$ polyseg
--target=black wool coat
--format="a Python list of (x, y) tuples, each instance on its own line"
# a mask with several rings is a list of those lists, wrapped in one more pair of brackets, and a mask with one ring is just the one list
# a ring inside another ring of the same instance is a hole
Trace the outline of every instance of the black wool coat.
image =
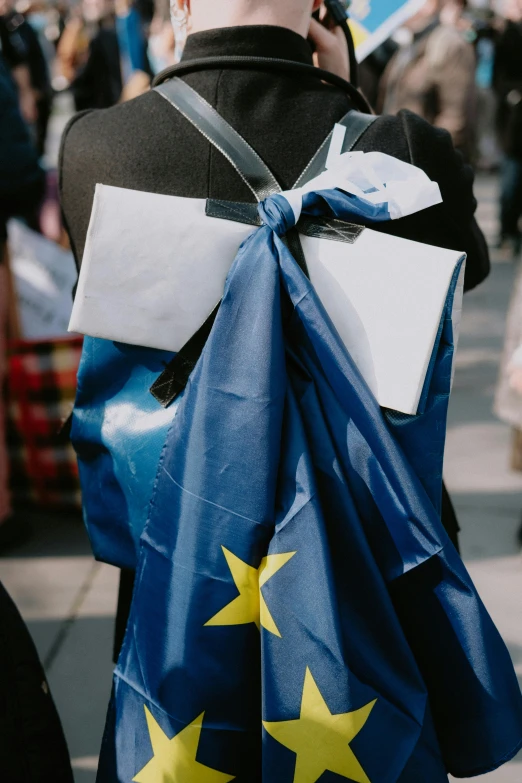
[(497, 124), (500, 139), (505, 153), (511, 157), (522, 160), (522, 23), (516, 23), (508, 21), (504, 30), (497, 41), (495, 52), (494, 71), (493, 80), (498, 99)]
[(71, 85), (71, 90), (74, 100), (76, 110), (80, 111), (92, 109), (104, 109), (117, 104), (123, 88), (123, 84), (120, 61), (120, 51), (115, 27), (101, 27), (90, 42), (87, 60), (76, 76)]
[(3, 257), (3, 243), (7, 236), (6, 223), (10, 217), (17, 216), (30, 217), (44, 195), (45, 181), (44, 173), (38, 162), (38, 155), (32, 143), (28, 130), (20, 112), (16, 85), (0, 52), (0, 264)]

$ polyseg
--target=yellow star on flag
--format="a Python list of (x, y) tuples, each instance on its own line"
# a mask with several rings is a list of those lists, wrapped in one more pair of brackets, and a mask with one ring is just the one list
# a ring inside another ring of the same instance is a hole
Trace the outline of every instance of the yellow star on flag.
[(262, 560), (261, 565), (257, 569), (247, 564), (223, 546), (222, 548), (235, 584), (239, 592), (238, 596), (208, 621), (204, 626), (228, 626), (255, 623), (259, 630), (261, 626), (276, 636), (282, 637), (272, 617), (260, 589), (294, 556), (296, 552), (274, 555), (269, 555)]
[(134, 783), (180, 783), (180, 781), (190, 781), (190, 783), (228, 783), (236, 778), (233, 776), (214, 770), (200, 763), (196, 759), (204, 717), (204, 713), (197, 718), (171, 739), (168, 738), (145, 705), (145, 711), (149, 734), (154, 756), (147, 764), (133, 779)]
[(276, 722), (263, 722), (265, 729), (272, 737), (297, 755), (294, 778), (294, 783), (316, 783), (327, 770), (357, 783), (371, 783), (350, 747), (352, 741), (363, 728), (375, 704), (376, 700), (355, 711), (342, 714), (331, 714), (329, 709), (309, 669), (307, 669), (305, 679), (299, 719)]

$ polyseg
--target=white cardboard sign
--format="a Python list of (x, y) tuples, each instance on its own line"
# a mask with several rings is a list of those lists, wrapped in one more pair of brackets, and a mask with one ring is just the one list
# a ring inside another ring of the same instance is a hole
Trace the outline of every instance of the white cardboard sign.
[(26, 339), (51, 339), (66, 336), (73, 303), (72, 298), (73, 288), (77, 278), (77, 273), (72, 253), (33, 231), (17, 220), (9, 220), (8, 227), (10, 261), (18, 303), (22, 336)]

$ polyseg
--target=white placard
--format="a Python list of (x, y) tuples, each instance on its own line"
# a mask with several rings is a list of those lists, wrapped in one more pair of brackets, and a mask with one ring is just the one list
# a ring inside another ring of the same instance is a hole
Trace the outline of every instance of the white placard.
[(8, 236), (10, 261), (18, 303), (22, 336), (26, 339), (51, 339), (66, 336), (73, 303), (72, 295), (77, 276), (73, 255), (45, 237), (33, 231), (17, 220), (10, 220), (8, 224)]

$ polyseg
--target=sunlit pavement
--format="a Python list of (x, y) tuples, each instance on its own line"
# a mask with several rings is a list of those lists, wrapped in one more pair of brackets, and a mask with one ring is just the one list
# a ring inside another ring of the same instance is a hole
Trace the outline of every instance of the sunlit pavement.
[[(462, 546), (465, 559), (484, 600), (508, 644), (522, 682), (522, 559), (517, 552), (515, 534), (522, 511), (522, 477), (508, 471), (509, 429), (496, 420), (491, 411), (504, 330), (504, 321), (514, 273), (513, 263), (496, 254), (490, 280), (466, 298), (455, 382), (450, 412), (445, 478), (454, 498), (462, 528)], [(48, 677), (67, 735), (77, 783), (93, 783), (111, 682), (112, 639), (117, 590), (117, 570), (93, 562), (80, 519), (39, 513), (33, 517), (34, 533), (31, 541), (0, 562), (0, 577), (20, 607), (46, 666)], [(478, 181), (481, 224), (492, 239), (495, 231), (496, 181), (490, 176)], [(479, 778), (490, 783), (522, 783), (522, 755), (498, 771)]]

